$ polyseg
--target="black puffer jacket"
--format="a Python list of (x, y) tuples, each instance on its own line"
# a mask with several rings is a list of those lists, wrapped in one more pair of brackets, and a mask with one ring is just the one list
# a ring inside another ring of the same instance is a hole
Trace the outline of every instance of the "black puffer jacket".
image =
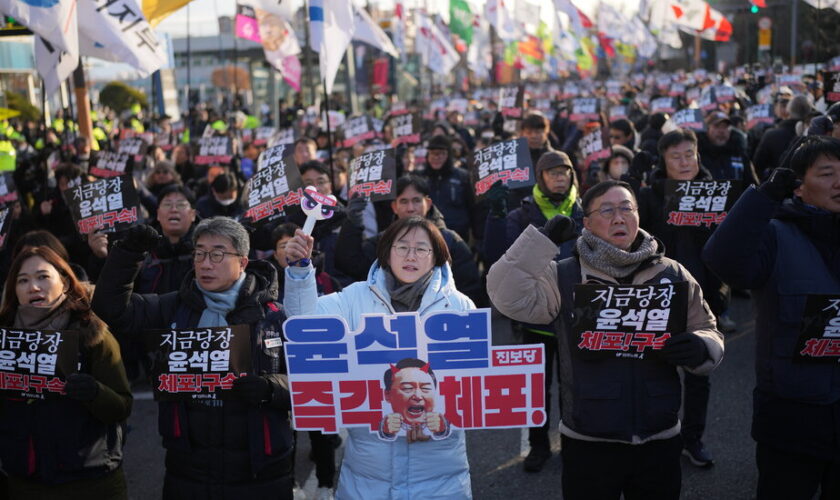
[(474, 199), (473, 190), (469, 174), (466, 170), (452, 166), (451, 153), (446, 162), (440, 169), (436, 170), (429, 167), (425, 168), (422, 173), (428, 179), (430, 190), (430, 196), (435, 206), (442, 213), (448, 228), (459, 234), (463, 240), (468, 241), (470, 232), (473, 223)]
[(755, 172), (744, 147), (743, 140), (736, 132), (732, 132), (726, 144), (719, 146), (712, 144), (705, 132), (699, 132), (698, 137), (698, 148), (702, 162), (714, 179), (721, 180), (736, 180), (743, 181), (747, 184), (756, 184), (757, 180)]
[[(227, 315), (228, 325), (248, 324), (251, 328), (252, 374), (265, 376), (271, 384), (273, 397), (267, 402), (255, 408), (237, 400), (177, 403), (160, 403), (159, 408), (159, 429), (167, 452), (166, 465), (169, 474), (201, 483), (224, 484), (266, 480), (287, 476), (291, 473), (292, 436), (288, 416), (290, 405), (282, 346), (270, 348), (264, 346), (264, 339), (275, 336), (281, 331), (285, 316), (277, 302), (277, 284), (276, 271), (267, 261), (250, 261), (234, 310)], [(143, 254), (127, 251), (117, 246), (110, 251), (93, 298), (93, 309), (118, 334), (139, 337), (144, 330), (176, 327), (189, 328), (197, 325), (206, 304), (191, 271), (183, 281), (180, 290), (160, 295), (152, 294), (144, 295), (132, 293), (132, 287), (143, 260)]]

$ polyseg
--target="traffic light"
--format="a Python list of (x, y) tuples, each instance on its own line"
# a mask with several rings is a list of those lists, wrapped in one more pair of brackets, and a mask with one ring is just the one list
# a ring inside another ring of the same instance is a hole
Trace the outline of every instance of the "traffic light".
[(759, 7), (755, 5), (751, 5), (750, 10), (751, 13), (756, 14), (759, 12)]

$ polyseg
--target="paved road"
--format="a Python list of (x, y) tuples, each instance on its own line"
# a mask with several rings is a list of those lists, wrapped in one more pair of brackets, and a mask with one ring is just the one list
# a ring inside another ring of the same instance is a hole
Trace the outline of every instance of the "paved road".
[[(749, 437), (751, 409), (751, 392), (754, 384), (753, 357), (754, 343), (751, 304), (748, 300), (735, 298), (733, 305), (733, 316), (742, 328), (726, 337), (726, 357), (711, 379), (712, 389), (705, 442), (718, 463), (710, 470), (700, 470), (683, 460), (683, 499), (748, 500), (754, 497), (756, 478), (753, 441)], [(523, 432), (519, 430), (469, 431), (467, 438), (474, 498), (484, 500), (507, 500), (525, 498), (562, 498), (560, 479), (561, 460), (558, 453), (554, 455), (540, 474), (527, 474), (522, 469)], [(141, 392), (129, 422), (132, 428), (127, 442), (125, 463), (131, 499), (159, 499), (163, 474), (163, 451), (156, 431), (157, 405)], [(315, 487), (312, 463), (307, 460), (309, 445), (306, 433), (300, 433), (296, 478), (307, 493), (314, 492)], [(497, 319), (494, 323), (494, 344), (514, 344), (507, 321)], [(559, 451), (559, 433), (554, 429), (552, 436), (555, 451)], [(552, 418), (557, 421), (556, 410)]]

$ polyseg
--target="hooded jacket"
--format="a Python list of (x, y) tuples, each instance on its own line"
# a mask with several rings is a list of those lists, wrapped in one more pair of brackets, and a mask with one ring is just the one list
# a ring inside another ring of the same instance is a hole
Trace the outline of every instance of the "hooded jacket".
[(451, 150), (446, 162), (440, 169), (436, 170), (428, 166), (421, 173), (428, 179), (430, 191), (430, 197), (438, 210), (442, 213), (448, 227), (460, 235), (463, 240), (468, 241), (471, 227), (473, 223), (474, 199), (473, 188), (467, 171), (454, 166)]
[[(680, 433), (678, 414), (681, 402), (681, 387), (677, 367), (655, 358), (640, 360), (622, 358), (592, 359), (584, 356), (576, 346), (572, 323), (573, 309), (573, 291), (564, 292), (559, 282), (616, 284), (617, 279), (587, 266), (575, 256), (557, 263), (554, 258), (558, 249), (553, 242), (534, 227), (528, 227), (503, 257), (492, 266), (487, 277), (487, 287), (491, 300), (501, 313), (518, 321), (548, 324), (559, 316), (558, 350), (560, 359), (560, 390), (563, 412), (560, 428), (561, 433), (576, 439), (636, 444), (673, 437)], [(685, 368), (695, 374), (707, 374), (719, 364), (723, 355), (722, 335), (715, 329), (715, 319), (705, 304), (699, 285), (679, 263), (665, 257), (660, 242), (658, 253), (639, 266), (627, 279), (633, 284), (660, 283), (664, 278), (673, 282), (685, 281), (689, 284), (688, 311), (685, 335), (696, 335), (703, 340), (708, 352), (708, 359), (696, 368)], [(558, 282), (558, 272), (568, 273)], [(569, 274), (578, 269), (579, 274)]]
[(751, 187), (739, 200), (706, 245), (702, 256), (712, 270), (733, 286), (753, 290), (756, 310), (756, 389), (754, 395), (752, 435), (755, 440), (788, 451), (833, 460), (840, 451), (840, 363), (799, 363), (794, 356), (808, 294), (840, 295), (840, 216), (807, 206), (798, 199), (789, 199), (781, 204)]
[(762, 137), (756, 149), (752, 159), (757, 173), (760, 179), (764, 179), (773, 170), (777, 167), (784, 153), (797, 135), (796, 130), (797, 119), (787, 119), (781, 121), (774, 127), (766, 131)]
[[(234, 308), (226, 317), (229, 325), (248, 324), (251, 328), (252, 374), (262, 375), (269, 380), (272, 390), (272, 399), (256, 408), (238, 400), (159, 403), (159, 431), (167, 450), (166, 463), (167, 472), (176, 476), (203, 483), (237, 483), (281, 477), (290, 474), (292, 438), (288, 415), (290, 406), (285, 374), (285, 365), (282, 346), (267, 348), (263, 341), (281, 331), (285, 315), (277, 302), (277, 282), (275, 269), (265, 261), (250, 261), (245, 271), (246, 275)], [(145, 330), (195, 327), (205, 307), (203, 296), (195, 283), (194, 272), (190, 271), (184, 279), (179, 290), (159, 295), (132, 293), (134, 281), (143, 261), (143, 254), (128, 251), (116, 245), (110, 251), (94, 294), (92, 304), (93, 310), (119, 335), (140, 337)]]
[(743, 181), (747, 184), (757, 184), (757, 178), (751, 162), (745, 150), (743, 137), (739, 136), (740, 132), (732, 131), (726, 144), (718, 147), (710, 142), (707, 133), (698, 133), (698, 149), (703, 165), (708, 171), (713, 179), (720, 180), (734, 180)]
[[(446, 439), (409, 444), (404, 436), (387, 443), (366, 428), (350, 428), (336, 496), (338, 500), (367, 498), (383, 500), (406, 500), (418, 498), (431, 498), (447, 500), (471, 499), (471, 489), (464, 431), (456, 430)], [(371, 267), (366, 281), (353, 283), (341, 292), (317, 297), (314, 268), (287, 268), (284, 304), (290, 316), (310, 314), (341, 316), (347, 323), (351, 332), (359, 328), (363, 314), (395, 314), (387, 290), (384, 271), (376, 261)], [(422, 315), (434, 311), (467, 311), (475, 308), (473, 302), (455, 289), (449, 264), (442, 267), (435, 267), (417, 312)]]

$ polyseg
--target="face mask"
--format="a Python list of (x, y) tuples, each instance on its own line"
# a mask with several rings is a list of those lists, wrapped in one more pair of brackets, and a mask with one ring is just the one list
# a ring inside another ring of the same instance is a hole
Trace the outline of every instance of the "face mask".
[(233, 198), (225, 200), (221, 200), (217, 198), (216, 197), (216, 201), (223, 206), (229, 206), (236, 202), (236, 198)]

